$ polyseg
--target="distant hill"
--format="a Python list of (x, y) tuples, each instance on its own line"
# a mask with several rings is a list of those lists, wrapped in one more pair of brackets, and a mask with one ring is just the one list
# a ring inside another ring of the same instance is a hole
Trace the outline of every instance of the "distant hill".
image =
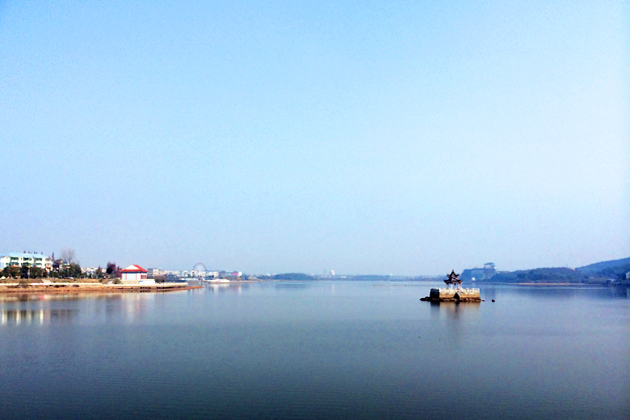
[[(586, 283), (599, 284), (617, 282), (627, 283), (626, 273), (630, 272), (630, 258), (618, 259), (620, 260), (605, 261), (573, 269), (564, 267), (542, 268), (509, 272), (498, 272), (489, 278), (487, 277), (477, 277), (477, 280), (483, 280), (493, 282), (532, 283)], [(479, 269), (467, 270), (473, 272)]]
[(283, 274), (278, 274), (273, 276), (272, 278), (276, 280), (312, 280), (316, 279), (312, 276), (302, 273), (285, 273)]
[(607, 261), (600, 262), (581, 267), (576, 268), (576, 270), (589, 273), (593, 273), (600, 272), (606, 270), (612, 269), (616, 271), (621, 271), (625, 270), (625, 272), (630, 271), (630, 258)]
[[(520, 270), (512, 272), (499, 272), (490, 279), (491, 282), (502, 282), (545, 283), (589, 283), (589, 274), (582, 273), (570, 268), (558, 267), (560, 268), (540, 268), (528, 270)], [(591, 279), (600, 284), (602, 279)]]
[(494, 263), (486, 263), (483, 268), (464, 269), (461, 274), (460, 278), (464, 281), (483, 280), (488, 280), (497, 274)]
[(390, 280), (391, 276), (387, 275), (352, 275), (346, 277), (351, 280), (364, 281), (385, 281)]

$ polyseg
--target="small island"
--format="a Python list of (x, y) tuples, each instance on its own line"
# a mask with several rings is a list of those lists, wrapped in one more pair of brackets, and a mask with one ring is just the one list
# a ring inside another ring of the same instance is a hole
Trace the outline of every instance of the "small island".
[(430, 289), (430, 295), (420, 299), (421, 301), (440, 302), (481, 302), (480, 293), (479, 289), (466, 289), (462, 288), (462, 281), (453, 269), (452, 272), (443, 280), (447, 286), (446, 288), (434, 288)]

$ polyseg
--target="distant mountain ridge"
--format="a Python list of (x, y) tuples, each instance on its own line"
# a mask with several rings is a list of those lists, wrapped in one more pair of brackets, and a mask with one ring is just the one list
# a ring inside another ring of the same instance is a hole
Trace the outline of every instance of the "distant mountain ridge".
[(624, 267), (630, 267), (630, 257), (616, 260), (605, 261), (596, 263), (581, 267), (576, 268), (576, 270), (586, 272), (596, 272), (611, 268), (613, 269), (618, 268), (622, 269), (622, 271)]
[(581, 267), (574, 269), (563, 267), (541, 268), (526, 270), (519, 270), (511, 272), (498, 272), (491, 277), (483, 280), (492, 282), (533, 283), (588, 283), (592, 284), (613, 283), (628, 283), (626, 276), (630, 271), (630, 258), (625, 258), (616, 260), (604, 261)]

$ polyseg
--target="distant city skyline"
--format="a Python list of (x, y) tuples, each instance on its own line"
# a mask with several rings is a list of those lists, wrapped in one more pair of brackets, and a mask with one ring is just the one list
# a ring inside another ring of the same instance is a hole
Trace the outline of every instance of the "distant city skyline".
[(75, 250), (81, 265), (117, 264), (183, 270), (202, 260), (208, 267), (255, 273), (321, 272), (332, 269), (341, 274), (436, 274), (495, 263), (498, 270), (585, 265), (630, 256), (630, 106), (629, 8), (626, 2), (419, 2), (287, 2), (39, 3), (7, 1), (0, 4), (0, 144), (3, 153), (0, 202), (3, 219), (0, 252)]
[[(338, 278), (347, 276), (362, 275), (375, 275), (399, 277), (424, 277), (428, 276), (432, 277), (446, 275), (443, 273), (408, 273), (404, 274), (400, 273), (371, 273), (367, 272), (357, 273), (338, 273), (333, 269), (324, 269), (320, 274), (312, 271), (298, 270), (279, 272), (248, 272), (236, 271), (231, 268), (221, 268), (207, 267), (199, 271), (205, 273), (234, 273), (250, 275), (269, 275), (284, 274), (292, 272), (305, 274), (319, 278)], [(31, 258), (41, 256), (50, 257), (49, 264), (56, 260), (62, 261), (64, 258), (54, 258), (54, 252), (50, 254), (39, 252), (24, 251), (17, 253), (0, 253), (0, 269), (4, 268), (8, 264), (10, 257), (26, 256)], [(188, 267), (176, 267), (178, 268), (157, 266), (158, 267), (149, 266), (145, 267), (151, 272), (154, 270), (160, 272), (160, 274), (181, 274), (194, 273), (199, 265), (206, 265), (202, 262), (198, 262)], [(492, 262), (484, 263), (466, 267), (455, 267), (450, 269), (458, 271), (482, 270), (486, 269), (495, 272), (495, 264)], [(81, 265), (79, 258), (75, 261), (80, 264), (82, 270), (89, 273), (93, 272), (98, 268), (104, 269), (110, 262), (120, 266), (117, 262), (109, 260), (105, 263), (101, 263), (89, 265)], [(573, 269), (582, 267), (565, 265), (557, 267), (565, 267)], [(585, 266), (601, 262), (602, 261), (594, 261), (583, 265)], [(544, 267), (535, 267), (522, 267), (522, 269), (535, 269)], [(503, 270), (499, 269), (499, 271), (515, 271), (513, 270)], [(143, 264), (136, 264), (142, 267)], [(18, 264), (21, 265), (21, 259)], [(75, 252), (71, 248), (70, 251)]]

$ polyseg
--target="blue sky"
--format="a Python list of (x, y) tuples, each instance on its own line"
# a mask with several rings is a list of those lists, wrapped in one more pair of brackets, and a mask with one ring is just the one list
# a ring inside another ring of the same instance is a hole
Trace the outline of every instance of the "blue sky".
[(82, 265), (132, 264), (169, 269), (189, 269), (198, 261), (216, 269), (235, 269), (250, 273), (306, 272), (436, 274), (494, 261), (501, 271), (546, 266), (575, 266), (630, 256), (629, 5), (623, 2), (330, 2), (50, 2), (0, 1), (0, 146), (2, 150), (0, 253), (27, 250), (59, 253), (66, 246), (74, 249)]

